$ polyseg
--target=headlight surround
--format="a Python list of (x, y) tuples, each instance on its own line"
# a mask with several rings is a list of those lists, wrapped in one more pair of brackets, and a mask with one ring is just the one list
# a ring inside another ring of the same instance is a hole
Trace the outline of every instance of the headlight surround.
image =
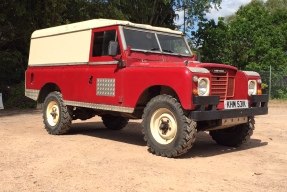
[(257, 91), (257, 84), (256, 80), (249, 80), (248, 83), (248, 94), (249, 96), (254, 95), (256, 95)]
[(210, 87), (210, 82), (208, 78), (199, 78), (198, 81), (198, 95), (201, 96), (205, 96), (209, 95)]
[(260, 84), (262, 84), (262, 80), (261, 79), (257, 79), (257, 83)]

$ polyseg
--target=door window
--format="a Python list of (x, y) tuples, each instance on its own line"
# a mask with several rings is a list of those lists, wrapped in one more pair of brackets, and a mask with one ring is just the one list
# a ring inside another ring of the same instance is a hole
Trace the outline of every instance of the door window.
[[(92, 57), (103, 56), (108, 56), (108, 50), (109, 42), (112, 41), (118, 41), (116, 30), (106, 30), (108, 31), (94, 32), (94, 35)], [(120, 54), (120, 49), (118, 44), (118, 54)]]

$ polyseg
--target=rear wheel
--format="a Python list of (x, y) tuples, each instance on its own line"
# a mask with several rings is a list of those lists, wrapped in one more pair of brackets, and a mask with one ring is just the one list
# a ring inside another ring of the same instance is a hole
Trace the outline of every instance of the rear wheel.
[(44, 102), (43, 113), (43, 117), (45, 128), (49, 134), (57, 135), (67, 133), (70, 128), (71, 123), (72, 119), (72, 111), (69, 107), (65, 105), (63, 101), (62, 95), (60, 92), (54, 91), (56, 92), (49, 93)]
[(254, 128), (255, 121), (253, 117), (249, 117), (249, 119), (247, 123), (231, 127), (231, 128), (216, 130), (210, 131), (209, 133), (212, 137), (212, 139), (216, 141), (217, 144), (232, 147), (237, 147), (241, 145), (247, 141), (252, 136)]
[(102, 118), (103, 124), (104, 124), (106, 128), (113, 130), (120, 130), (124, 128), (128, 123), (128, 119), (120, 116), (107, 115), (103, 115)]
[(191, 120), (186, 117), (180, 104), (176, 99), (170, 96), (166, 95), (159, 95), (151, 100), (147, 105), (144, 110), (143, 119), (142, 126), (143, 124), (143, 130), (144, 138), (147, 143), (150, 152), (154, 154), (166, 157), (175, 157), (183, 154), (187, 152), (192, 146), (195, 140), (196, 128), (196, 122)]

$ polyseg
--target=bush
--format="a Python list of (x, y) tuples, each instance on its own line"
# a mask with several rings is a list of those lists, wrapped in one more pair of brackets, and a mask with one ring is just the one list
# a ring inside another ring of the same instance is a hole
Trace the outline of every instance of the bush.
[(287, 99), (287, 87), (274, 87), (272, 91), (272, 98), (279, 99)]
[(9, 108), (35, 108), (36, 106), (36, 102), (31, 99), (27, 98), (25, 95), (25, 84), (24, 82), (20, 82), (22, 83), (9, 87), (10, 86), (4, 86), (2, 85), (0, 89), (0, 92), (2, 92), (3, 100), (3, 104), (6, 109)]

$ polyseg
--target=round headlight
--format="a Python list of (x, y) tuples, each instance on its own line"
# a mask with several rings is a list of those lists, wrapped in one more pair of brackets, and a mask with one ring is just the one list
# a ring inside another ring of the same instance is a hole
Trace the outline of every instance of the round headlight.
[(257, 90), (256, 85), (256, 81), (252, 80), (250, 80), (248, 84), (248, 94), (249, 96), (254, 95), (255, 95)]
[(207, 95), (209, 90), (209, 83), (208, 79), (199, 79), (198, 84), (198, 95), (201, 96)]

